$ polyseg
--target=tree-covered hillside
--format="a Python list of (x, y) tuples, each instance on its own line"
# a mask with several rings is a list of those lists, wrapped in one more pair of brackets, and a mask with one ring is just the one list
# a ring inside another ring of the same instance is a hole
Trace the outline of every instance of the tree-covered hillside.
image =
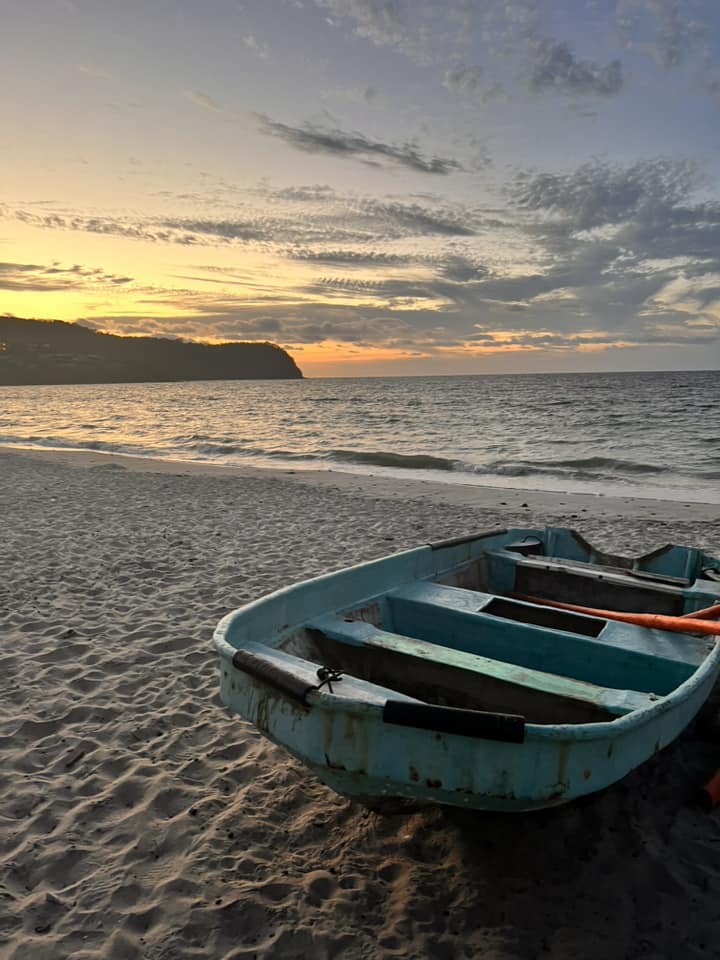
[(266, 342), (239, 342), (214, 345), (171, 339), (144, 337), (126, 337), (97, 332), (76, 323), (31, 320), (14, 317), (0, 317), (0, 385), (244, 379), (294, 379), (303, 377), (293, 359), (279, 346)]

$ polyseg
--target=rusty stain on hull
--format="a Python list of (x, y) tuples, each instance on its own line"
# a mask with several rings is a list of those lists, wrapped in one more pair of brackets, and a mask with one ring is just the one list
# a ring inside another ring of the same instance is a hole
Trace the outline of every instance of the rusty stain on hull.
[[(347, 769), (343, 764), (333, 763), (327, 753), (325, 753), (325, 757), (326, 765), (329, 769), (337, 771), (346, 772)], [(353, 771), (363, 775), (365, 771)]]
[(256, 712), (256, 724), (259, 730), (265, 733), (269, 732), (268, 699), (268, 694), (264, 691), (260, 696), (258, 700)]

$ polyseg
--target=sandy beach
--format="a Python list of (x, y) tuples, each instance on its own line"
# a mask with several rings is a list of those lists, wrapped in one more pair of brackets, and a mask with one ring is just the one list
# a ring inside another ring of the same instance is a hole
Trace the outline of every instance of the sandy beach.
[(694, 801), (697, 790), (720, 763), (717, 696), (679, 741), (600, 796), (532, 815), (501, 816), (440, 809), (383, 818), (333, 793), (220, 704), (211, 631), (227, 611), (293, 581), (433, 540), (500, 525), (571, 525), (600, 547), (631, 554), (674, 541), (720, 552), (720, 506), (450, 485), (327, 472), (238, 470), (92, 454), (3, 450), (0, 461), (0, 960), (163, 960), (281, 958), (492, 958), (496, 960), (720, 957), (720, 813), (706, 815)]

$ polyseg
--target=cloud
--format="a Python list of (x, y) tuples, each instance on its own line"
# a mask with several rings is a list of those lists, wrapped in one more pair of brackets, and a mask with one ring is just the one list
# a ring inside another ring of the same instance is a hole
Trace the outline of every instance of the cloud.
[[(197, 243), (220, 242), (266, 242), (298, 244), (319, 243), (379, 243), (411, 237), (470, 237), (476, 233), (471, 212), (448, 205), (412, 203), (355, 198), (342, 198), (334, 194), (335, 202), (327, 201), (316, 213), (304, 211), (302, 218), (292, 209), (284, 216), (264, 215), (249, 219), (167, 218), (137, 228), (162, 240)], [(293, 202), (315, 204), (318, 197), (311, 191), (288, 195), (288, 191), (280, 191), (278, 195)], [(316, 248), (313, 255), (305, 245), (295, 255), (296, 259), (309, 259), (320, 254)]]
[(362, 87), (339, 87), (330, 89), (323, 95), (323, 99), (332, 98), (349, 102), (370, 105), (376, 102), (379, 96), (379, 93), (376, 87), (370, 85)]
[(244, 322), (242, 329), (243, 336), (248, 338), (261, 337), (271, 339), (284, 331), (281, 321), (276, 317), (264, 316), (252, 319)]
[[(178, 316), (178, 321), (155, 320), (165, 331), (199, 337), (260, 337), (302, 344), (330, 338), (357, 346), (389, 346), (428, 351), (476, 346), (489, 349), (574, 349), (606, 349), (611, 345), (716, 343), (720, 334), (720, 206), (693, 162), (657, 157), (624, 165), (595, 160), (564, 172), (529, 170), (517, 175), (508, 187), (503, 205), (458, 204), (427, 194), (377, 197), (341, 192), (321, 183), (276, 190), (264, 184), (245, 194), (242, 209), (232, 197), (224, 214), (172, 212), (162, 217), (94, 216), (45, 206), (0, 211), (43, 229), (79, 230), (158, 243), (181, 243), (198, 246), (260, 244), (273, 260), (251, 258), (240, 268), (185, 267), (172, 282), (195, 289), (149, 289), (141, 302), (133, 286), (133, 311), (126, 309), (128, 332), (142, 329), (140, 310)], [(122, 288), (130, 279), (76, 266), (18, 264), (0, 266), (0, 287), (7, 289), (67, 289), (71, 284)], [(177, 210), (198, 209), (194, 199)], [(507, 331), (506, 341), (498, 341), (497, 331)]]
[(49, 212), (45, 214), (37, 214), (30, 210), (17, 210), (9, 212), (0, 208), (0, 215), (10, 216), (30, 226), (49, 229), (60, 229), (123, 237), (130, 239), (172, 242), (180, 242), (170, 232), (155, 228), (149, 222), (144, 224), (107, 216), (87, 216), (82, 214), (59, 212)]
[(617, 8), (617, 27), (621, 42), (627, 47), (648, 54), (661, 66), (668, 70), (679, 66), (686, 61), (693, 47), (708, 36), (708, 25), (695, 18), (691, 6), (680, 0), (621, 0)]
[[(289, 345), (336, 341), (362, 349), (369, 346), (423, 351), (426, 355), (446, 351), (487, 353), (543, 350), (581, 352), (647, 346), (666, 347), (717, 343), (720, 338), (720, 210), (708, 201), (693, 204), (690, 196), (656, 171), (651, 204), (626, 205), (627, 219), (618, 219), (618, 204), (609, 204), (612, 223), (579, 229), (588, 210), (571, 202), (551, 216), (549, 207), (524, 208), (515, 225), (515, 244), (527, 237), (537, 255), (537, 267), (508, 276), (506, 263), (487, 261), (475, 251), (476, 238), (434, 238), (432, 247), (418, 248), (415, 241), (389, 247), (296, 247), (286, 254), (297, 262), (335, 267), (346, 272), (303, 281), (301, 274), (289, 289), (263, 288), (264, 274), (224, 276), (218, 267), (204, 267), (218, 292), (158, 291), (144, 303), (178, 311), (178, 321), (162, 320), (169, 332), (198, 337), (274, 339)], [(598, 164), (593, 178), (617, 186), (625, 175), (632, 182), (637, 171)], [(566, 175), (576, 184), (593, 180), (586, 170)], [(494, 232), (482, 243), (492, 259)], [(552, 191), (545, 202), (555, 203)], [(377, 201), (368, 201), (376, 214)], [(662, 258), (669, 249), (676, 256)], [(664, 194), (660, 184), (671, 185)]]
[(652, 217), (655, 212), (678, 204), (687, 197), (697, 182), (697, 168), (693, 162), (657, 158), (641, 161), (626, 167), (595, 161), (583, 164), (570, 174), (519, 174), (510, 189), (511, 196), (519, 206), (532, 211), (543, 210), (570, 218), (574, 230), (584, 230), (620, 223), (636, 217)]
[(516, 183), (515, 201), (529, 214), (523, 229), (544, 249), (546, 261), (543, 271), (510, 278), (494, 278), (473, 287), (473, 296), (524, 301), (536, 315), (566, 290), (575, 298), (563, 305), (567, 324), (576, 323), (581, 316), (608, 329), (623, 331), (627, 337), (639, 337), (639, 329), (664, 339), (668, 322), (672, 322), (674, 340), (693, 336), (693, 325), (703, 326), (703, 335), (711, 339), (719, 335), (716, 293), (720, 271), (720, 202), (707, 199), (693, 200), (701, 181), (693, 163), (656, 158), (623, 167), (597, 162), (583, 165), (570, 174), (527, 174)]
[(261, 202), (257, 214), (239, 218), (170, 216), (140, 219), (108, 215), (89, 216), (78, 212), (10, 208), (0, 205), (0, 218), (16, 219), (30, 226), (45, 229), (69, 230), (156, 243), (199, 245), (266, 243), (306, 247), (325, 244), (338, 248), (343, 245), (377, 243), (411, 237), (469, 237), (476, 233), (474, 214), (463, 206), (435, 201), (407, 203), (397, 200), (380, 200), (349, 195), (343, 196), (319, 184), (315, 187), (290, 188), (277, 191), (258, 189), (256, 193)]
[(260, 241), (268, 239), (268, 228), (256, 220), (234, 220), (201, 218), (197, 219), (187, 218), (168, 218), (160, 221), (161, 225), (175, 231), (181, 231), (182, 235), (186, 237), (186, 242), (197, 242), (197, 234), (215, 237), (225, 240)]
[(52, 292), (108, 285), (118, 287), (133, 282), (131, 277), (108, 273), (100, 268), (89, 268), (76, 264), (69, 267), (63, 267), (55, 260), (49, 266), (45, 265), (9, 262), (0, 262), (0, 290), (19, 292)]
[(703, 75), (702, 81), (702, 85), (706, 93), (720, 106), (720, 66), (709, 65)]
[(614, 332), (600, 333), (584, 330), (570, 334), (566, 334), (543, 330), (524, 330), (520, 331), (494, 331), (481, 333), (471, 339), (479, 346), (506, 348), (511, 347), (526, 350), (547, 350), (567, 352), (588, 352), (612, 348), (635, 349), (652, 345), (659, 345), (668, 347), (708, 343), (709, 339), (705, 334), (693, 334), (679, 330), (675, 332), (668, 331), (662, 334), (649, 331), (638, 331), (626, 337), (620, 336)]
[(210, 96), (202, 91), (184, 91), (185, 97), (197, 105), (214, 112), (221, 112), (224, 106)]
[[(328, 22), (335, 27), (350, 21), (355, 35), (367, 39), (376, 46), (393, 48), (421, 65), (441, 64), (445, 66), (443, 85), (452, 92), (466, 97), (487, 99), (504, 93), (506, 84), (527, 75), (527, 55), (531, 55), (531, 87), (537, 91), (554, 89), (568, 95), (591, 95), (610, 96), (619, 93), (624, 83), (622, 63), (617, 59), (603, 65), (578, 57), (567, 42), (544, 39), (544, 29), (551, 21), (551, 15), (538, 0), (444, 0), (443, 4), (429, 0), (316, 0), (317, 5), (330, 14)], [(621, 4), (627, 2), (667, 8), (663, 13), (664, 32), (670, 36), (678, 24), (678, 18), (673, 19), (670, 9), (677, 0), (617, 0)], [(462, 63), (469, 49), (482, 51), (482, 65)], [(578, 15), (582, 18), (591, 16), (586, 12)]]
[(223, 340), (268, 339), (290, 346), (335, 342), (362, 349), (371, 348), (418, 351), (426, 356), (454, 354), (458, 356), (481, 355), (514, 351), (595, 352), (614, 348), (631, 349), (652, 346), (671, 348), (695, 344), (710, 346), (718, 340), (718, 327), (694, 326), (681, 314), (674, 314), (671, 321), (657, 323), (651, 318), (631, 328), (617, 330), (605, 329), (584, 317), (575, 318), (575, 328), (565, 329), (558, 325), (556, 309), (537, 310), (517, 309), (515, 304), (492, 305), (459, 314), (449, 314), (419, 307), (407, 310), (323, 302), (308, 308), (279, 304), (270, 315), (236, 301), (205, 301), (192, 317), (180, 313), (147, 321), (140, 315), (95, 317), (85, 323), (96, 328), (117, 330), (127, 333), (146, 333)]
[(273, 197), (299, 202), (314, 202), (325, 203), (336, 198), (336, 193), (334, 189), (328, 185), (316, 184), (314, 185), (307, 185), (293, 186), (276, 190), (272, 192)]
[(368, 40), (376, 46), (393, 48), (421, 66), (443, 61), (446, 49), (458, 50), (467, 49), (469, 36), (482, 36), (492, 29), (495, 38), (506, 44), (511, 37), (526, 37), (534, 30), (539, 17), (536, 0), (444, 0), (440, 3), (435, 0), (315, 0), (317, 6), (329, 13), (327, 20), (334, 27), (348, 20), (354, 24), (353, 33), (357, 36)]
[(456, 211), (449, 207), (444, 209), (432, 208), (416, 203), (411, 204), (398, 202), (366, 201), (361, 208), (379, 226), (385, 221), (389, 237), (404, 235), (420, 235), (471, 236), (476, 233), (471, 212), (465, 209)]
[(579, 60), (566, 42), (554, 41), (543, 41), (537, 47), (531, 82), (532, 88), (536, 91), (554, 90), (571, 96), (582, 95), (592, 95), (611, 96), (620, 92), (624, 82), (622, 66), (620, 60), (614, 60), (602, 67), (588, 60)]
[(76, 64), (76, 70), (86, 76), (96, 79), (111, 79), (111, 75), (104, 69), (92, 63), (86, 63), (82, 64)]
[(470, 97), (475, 96), (481, 92), (483, 84), (483, 69), (479, 66), (467, 66), (460, 64), (447, 70), (444, 77), (443, 84), (449, 91)]
[(242, 38), (246, 48), (256, 53), (259, 58), (265, 60), (269, 58), (269, 50), (268, 45), (258, 40), (254, 35), (250, 34)]
[(293, 259), (308, 262), (327, 264), (340, 264), (349, 266), (368, 267), (394, 266), (403, 265), (417, 261), (417, 256), (368, 250), (315, 250), (305, 248), (290, 251), (288, 255)]
[(461, 164), (456, 160), (438, 157), (425, 158), (414, 144), (393, 145), (370, 139), (358, 133), (351, 134), (340, 130), (326, 130), (307, 123), (300, 127), (290, 126), (257, 114), (262, 132), (279, 138), (297, 149), (312, 153), (322, 153), (340, 158), (353, 159), (373, 165), (384, 163), (404, 167), (420, 173), (445, 175), (462, 170)]
[[(483, 99), (511, 90), (521, 79), (537, 92), (554, 90), (565, 95), (610, 97), (620, 94), (627, 82), (620, 58), (604, 63), (578, 56), (567, 36), (548, 40), (547, 28), (556, 26), (557, 18), (541, 0), (444, 0), (443, 4), (430, 0), (315, 0), (316, 5), (327, 14), (326, 22), (340, 30), (349, 25), (354, 35), (382, 48), (394, 49), (421, 65), (444, 66), (444, 85), (455, 94)], [(703, 50), (717, 51), (717, 21), (711, 0), (589, 0), (575, 11), (571, 3), (561, 20), (577, 36), (577, 28), (597, 29), (616, 45), (650, 57), (665, 70), (701, 62)], [(460, 62), (469, 50), (482, 51), (481, 64), (466, 66)]]
[(368, 39), (377, 46), (395, 46), (417, 59), (423, 60), (426, 56), (424, 45), (410, 38), (410, 26), (409, 21), (412, 15), (402, 0), (315, 0), (318, 6), (328, 11), (336, 17), (354, 20), (356, 25), (354, 31), (356, 35)]
[(438, 265), (441, 277), (456, 283), (466, 283), (486, 278), (490, 272), (486, 266), (474, 260), (458, 254), (448, 254), (440, 260)]
[(90, 217), (80, 213), (54, 212), (40, 215), (30, 210), (4, 210), (0, 208), (0, 216), (12, 217), (28, 225), (44, 229), (59, 229), (126, 238), (145, 242), (187, 245), (243, 241), (265, 241), (273, 239), (273, 223), (261, 217), (253, 220), (231, 220), (223, 219), (170, 217), (135, 220), (107, 215), (98, 215)]

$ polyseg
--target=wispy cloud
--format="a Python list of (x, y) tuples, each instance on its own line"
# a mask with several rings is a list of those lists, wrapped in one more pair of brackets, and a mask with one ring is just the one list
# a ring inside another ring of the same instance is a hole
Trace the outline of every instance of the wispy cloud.
[[(451, 92), (467, 97), (498, 96), (507, 81), (518, 86), (527, 76), (529, 55), (532, 90), (541, 91), (553, 90), (570, 95), (591, 95), (610, 96), (619, 93), (624, 84), (623, 66), (618, 58), (604, 65), (580, 57), (564, 39), (547, 39), (547, 28), (552, 25), (550, 15), (537, 0), (485, 0), (481, 3), (471, 3), (466, 0), (446, 0), (441, 4), (408, 0), (316, 0), (317, 5), (331, 14), (330, 20), (335, 25), (352, 24), (354, 34), (380, 47), (391, 47), (421, 64), (447, 64), (442, 83)], [(640, 6), (660, 21), (657, 42), (667, 51), (682, 46), (681, 35), (690, 35), (694, 30), (677, 12), (679, 0), (619, 0), (620, 5)], [(464, 64), (469, 42), (483, 53), (482, 63)], [(629, 12), (619, 18), (619, 35), (627, 34), (627, 25), (634, 21)], [(643, 23), (641, 33), (647, 33), (647, 25)]]
[(222, 104), (207, 94), (201, 91), (192, 90), (184, 92), (185, 97), (197, 105), (214, 112), (221, 112), (223, 108)]
[(697, 166), (691, 161), (657, 158), (623, 166), (595, 161), (583, 164), (569, 174), (538, 173), (518, 175), (510, 191), (515, 202), (528, 210), (545, 210), (570, 217), (574, 229), (585, 230), (604, 225), (617, 223), (640, 217), (651, 217), (660, 209), (666, 210), (686, 199), (698, 182)]
[(591, 61), (579, 59), (567, 43), (556, 41), (543, 41), (537, 47), (531, 81), (532, 88), (537, 91), (552, 90), (569, 95), (591, 95), (610, 96), (619, 93), (623, 86), (624, 80), (621, 61), (616, 59), (603, 66), (596, 64)]
[(413, 27), (418, 21), (418, 12), (424, 13), (420, 4), (415, 5), (415, 9), (404, 0), (316, 0), (317, 5), (323, 8), (340, 21), (347, 19), (354, 23), (354, 33), (358, 36), (368, 39), (377, 46), (393, 46), (421, 62), (429, 59), (428, 44), (426, 38), (419, 37)]
[(59, 212), (50, 212), (39, 214), (31, 210), (18, 209), (13, 211), (0, 209), (0, 216), (12, 217), (28, 225), (45, 229), (58, 229), (125, 237), (130, 239), (171, 242), (174, 238), (168, 231), (155, 230), (144, 224), (110, 216), (89, 216), (82, 214)]
[(55, 261), (49, 265), (45, 265), (11, 262), (0, 262), (0, 290), (19, 292), (46, 292), (65, 291), (99, 285), (122, 286), (132, 282), (132, 277), (109, 273), (100, 268), (89, 268), (76, 264), (65, 268)]
[(268, 135), (278, 137), (297, 149), (312, 153), (318, 153), (346, 159), (354, 159), (373, 165), (389, 164), (401, 166), (420, 173), (444, 175), (462, 170), (462, 166), (457, 160), (435, 156), (426, 158), (413, 143), (394, 145), (370, 139), (358, 133), (349, 133), (339, 130), (325, 129), (309, 124), (295, 127), (275, 121), (264, 115), (257, 115), (261, 130)]
[[(594, 161), (562, 173), (532, 170), (517, 174), (501, 201), (486, 206), (455, 203), (430, 194), (376, 197), (342, 192), (321, 183), (275, 190), (263, 184), (228, 203), (227, 214), (173, 212), (148, 218), (83, 213), (38, 206), (3, 211), (41, 229), (81, 231), (160, 244), (182, 244), (209, 247), (256, 245), (275, 260), (271, 269), (250, 257), (245, 268), (176, 267), (168, 282), (196, 289), (159, 289), (133, 305), (170, 314), (176, 307), (178, 320), (152, 321), (177, 334), (190, 323), (193, 336), (268, 337), (288, 343), (309, 343), (332, 339), (357, 345), (398, 345), (421, 350), (492, 348), (601, 350), (612, 345), (714, 343), (720, 336), (720, 202), (711, 199), (694, 162), (651, 157), (626, 165)], [(129, 286), (130, 278), (80, 267), (30, 264), (0, 265), (0, 289), (23, 290)], [(168, 197), (182, 211), (197, 210), (198, 197), (184, 203)], [(288, 264), (283, 284), (272, 272), (284, 257)], [(126, 332), (142, 329), (140, 315), (127, 321)]]
[(480, 93), (483, 87), (484, 70), (479, 65), (469, 66), (459, 64), (447, 70), (444, 77), (443, 84), (450, 91), (467, 96), (474, 96)]
[[(474, 291), (477, 296), (525, 301), (536, 309), (559, 291), (571, 290), (582, 314), (615, 329), (652, 331), (672, 319), (676, 337), (692, 334), (693, 324), (705, 325), (703, 336), (719, 337), (720, 301), (717, 292), (720, 263), (720, 202), (694, 198), (701, 181), (693, 163), (657, 158), (622, 167), (596, 162), (582, 165), (570, 174), (538, 174), (521, 176), (515, 184), (514, 201), (530, 215), (524, 229), (544, 248), (547, 258), (546, 268), (531, 275), (491, 279)], [(683, 295), (689, 303), (683, 308)]]
[(261, 59), (265, 60), (269, 58), (269, 48), (267, 44), (257, 39), (252, 33), (243, 37), (243, 43), (245, 47), (253, 52)]
[(331, 187), (324, 184), (313, 184), (311, 185), (301, 185), (288, 187), (273, 191), (264, 191), (264, 193), (268, 193), (277, 198), (298, 202), (311, 202), (324, 204), (337, 198), (336, 191)]
[(698, 18), (691, 5), (681, 0), (620, 0), (617, 7), (617, 24), (619, 37), (625, 46), (650, 55), (661, 66), (666, 69), (677, 67), (685, 61), (694, 47), (708, 37), (708, 25)]
[(264, 225), (259, 221), (248, 220), (173, 218), (160, 220), (161, 225), (174, 231), (180, 231), (182, 236), (187, 237), (186, 242), (196, 242), (197, 235), (209, 236), (225, 240), (258, 241), (268, 239), (269, 235), (268, 224)]
[(376, 222), (385, 220), (389, 235), (439, 235), (461, 237), (470, 237), (476, 232), (471, 212), (466, 209), (457, 209), (448, 205), (444, 208), (416, 203), (366, 201), (361, 209)]
[(322, 264), (339, 264), (366, 268), (403, 265), (419, 261), (417, 256), (371, 250), (340, 250), (336, 249), (316, 250), (303, 248), (289, 251), (288, 256), (292, 259), (307, 262)]
[(76, 64), (76, 70), (83, 75), (97, 79), (110, 79), (111, 77), (109, 72), (95, 64), (89, 63)]
[[(439, 238), (472, 237), (477, 231), (476, 214), (465, 206), (430, 199), (410, 202), (340, 194), (322, 185), (308, 187), (286, 188), (277, 191), (258, 189), (256, 209), (242, 217), (229, 217), (173, 215), (141, 218), (108, 214), (95, 214), (43, 208), (0, 206), (0, 219), (15, 219), (30, 226), (43, 229), (76, 231), (161, 244), (203, 245), (267, 243), (285, 247), (296, 244), (298, 248), (320, 245), (377, 244), (409, 238)], [(189, 199), (194, 203), (201, 199), (193, 195)]]
[(374, 86), (369, 85), (362, 87), (335, 87), (330, 89), (323, 94), (323, 99), (333, 99), (368, 105), (374, 104), (378, 100), (379, 94), (378, 89)]

